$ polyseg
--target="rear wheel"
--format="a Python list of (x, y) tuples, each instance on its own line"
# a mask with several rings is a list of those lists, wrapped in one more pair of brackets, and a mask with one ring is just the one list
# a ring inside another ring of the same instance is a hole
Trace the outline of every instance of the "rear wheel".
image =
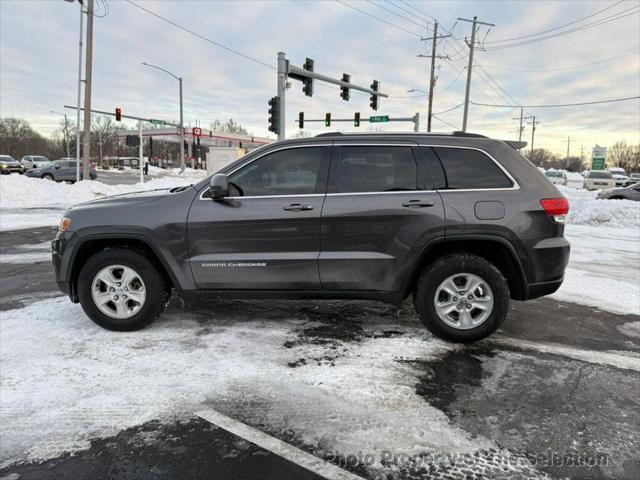
[(498, 329), (506, 317), (510, 294), (507, 281), (499, 270), (484, 258), (469, 254), (451, 254), (437, 260), (426, 268), (420, 278), (414, 294), (414, 304), (422, 322), (434, 335), (447, 340), (459, 342), (472, 342), (486, 337)]
[(41, 176), (42, 179), (53, 181), (54, 180), (54, 176), (51, 174), (47, 173)]
[(89, 259), (82, 268), (78, 277), (78, 296), (84, 312), (97, 324), (107, 329), (117, 331), (131, 331), (140, 329), (152, 323), (164, 310), (171, 292), (162, 276), (152, 262), (142, 253), (124, 248), (110, 248), (101, 251)]

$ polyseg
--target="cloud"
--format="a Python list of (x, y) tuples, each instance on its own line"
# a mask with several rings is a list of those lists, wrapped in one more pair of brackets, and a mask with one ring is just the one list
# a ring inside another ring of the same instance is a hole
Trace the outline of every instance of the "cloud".
[[(110, 15), (95, 19), (93, 89), (93, 107), (111, 111), (117, 106), (132, 115), (172, 120), (178, 118), (178, 82), (170, 76), (141, 65), (144, 61), (164, 68), (184, 78), (185, 121), (205, 125), (213, 120), (233, 117), (256, 135), (267, 135), (267, 100), (277, 92), (275, 71), (231, 53), (168, 24), (126, 2), (109, 0)], [(133, 0), (148, 9), (267, 64), (275, 66), (277, 51), (285, 51), (291, 62), (300, 65), (307, 56), (314, 59), (318, 71), (336, 77), (349, 72), (356, 83), (368, 86), (374, 78), (380, 81), (384, 92), (393, 97), (409, 97), (408, 89), (427, 89), (429, 59), (416, 57), (428, 48), (418, 37), (332, 1), (254, 1), (222, 2)], [(78, 5), (65, 2), (1, 0), (0, 4), (0, 115), (27, 118), (41, 133), (50, 134), (58, 127), (59, 118), (48, 112), (76, 102), (78, 22)], [(561, 72), (517, 72), (487, 68), (484, 72), (474, 69), (471, 98), (478, 102), (506, 104), (517, 102), (528, 104), (566, 103), (637, 95), (640, 90), (640, 54), (589, 67)], [(510, 49), (477, 52), (476, 63), (519, 69), (551, 69), (587, 63), (640, 49), (638, 14), (586, 30)], [(457, 17), (473, 17), (496, 24), (486, 36), (487, 41), (516, 37), (552, 28), (603, 9), (615, 2), (432, 1), (409, 4), (441, 20), (441, 32), (455, 24)], [(620, 138), (640, 143), (640, 103), (628, 102), (567, 109), (526, 109), (542, 120), (535, 144), (563, 153), (567, 135), (588, 148), (594, 143), (606, 145)], [(356, 111), (370, 116), (368, 96), (352, 92), (351, 102), (341, 101), (337, 87), (316, 85), (313, 98), (303, 96), (300, 83), (294, 80), (286, 95), (288, 136), (296, 132), (297, 112), (304, 111), (307, 118), (323, 118), (325, 112), (350, 119)], [(464, 99), (466, 52), (462, 39), (470, 33), (470, 23), (458, 22), (452, 32), (459, 42), (439, 46), (452, 59), (440, 61), (433, 111), (440, 112), (459, 104)], [(502, 138), (517, 136), (519, 109), (470, 106), (470, 130)], [(384, 7), (419, 23), (425, 22), (424, 29), (376, 6), (374, 2), (351, 2), (355, 7), (408, 30), (428, 35), (427, 17), (405, 4), (386, 2)], [(426, 97), (382, 99), (379, 113), (408, 117), (419, 111), (426, 125)], [(462, 107), (437, 116), (459, 128), (462, 122)], [(605, 12), (602, 16), (631, 7), (638, 2), (626, 2)], [(385, 130), (411, 130), (411, 124), (387, 124)], [(434, 118), (434, 129), (450, 131), (450, 126)], [(323, 126), (314, 123), (313, 133), (325, 130)], [(482, 27), (478, 37), (483, 40), (488, 29)]]

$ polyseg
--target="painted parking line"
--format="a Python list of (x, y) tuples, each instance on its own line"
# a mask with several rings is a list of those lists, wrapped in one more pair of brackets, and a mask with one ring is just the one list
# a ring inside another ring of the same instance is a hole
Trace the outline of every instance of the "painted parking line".
[(608, 351), (589, 350), (566, 346), (560, 344), (544, 343), (522, 340), (514, 338), (498, 336), (493, 336), (488, 341), (499, 346), (509, 347), (524, 350), (535, 350), (542, 353), (562, 356), (576, 360), (590, 363), (610, 366), (618, 368), (640, 372), (640, 355), (634, 352)]
[(317, 457), (241, 422), (227, 416), (208, 407), (204, 407), (194, 414), (199, 417), (241, 438), (281, 457), (328, 480), (363, 480), (363, 478), (340, 468), (333, 464)]

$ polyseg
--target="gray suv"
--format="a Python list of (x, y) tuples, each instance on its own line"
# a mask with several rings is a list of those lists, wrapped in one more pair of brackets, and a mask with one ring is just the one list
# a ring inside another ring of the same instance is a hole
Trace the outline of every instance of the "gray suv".
[(81, 304), (88, 317), (106, 329), (128, 331), (145, 327), (162, 313), (173, 288), (182, 296), (205, 295), (214, 298), (365, 299), (399, 304), (411, 295), (422, 323), (434, 334), (445, 339), (464, 342), (478, 340), (494, 332), (506, 318), (509, 299), (526, 300), (549, 294), (560, 288), (569, 256), (569, 244), (563, 235), (568, 202), (538, 169), (516, 151), (517, 144), (470, 134), (324, 134), (311, 138), (279, 142), (259, 148), (197, 185), (117, 196), (80, 204), (67, 211), (52, 245), (56, 279), (62, 291)]
[[(66, 159), (61, 159), (44, 164), (36, 168), (31, 169), (26, 172), (27, 176), (40, 178), (50, 180), (59, 181), (76, 182), (76, 169), (77, 161), (74, 159), (70, 160)], [(97, 179), (97, 173), (94, 165), (91, 163), (89, 172), (91, 181)], [(83, 179), (83, 174), (82, 163), (80, 166), (80, 178)]]

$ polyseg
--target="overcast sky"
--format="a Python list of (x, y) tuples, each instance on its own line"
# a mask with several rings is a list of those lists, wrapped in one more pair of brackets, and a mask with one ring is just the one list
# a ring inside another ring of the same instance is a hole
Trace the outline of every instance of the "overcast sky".
[[(383, 98), (377, 114), (408, 117), (419, 111), (426, 129), (426, 96), (408, 89), (428, 89), (428, 59), (416, 57), (426, 49), (419, 36), (431, 36), (433, 20), (417, 10), (435, 18), (459, 40), (441, 43), (437, 53), (450, 56), (450, 60), (440, 60), (434, 103), (436, 115), (463, 102), (468, 51), (462, 42), (471, 32), (470, 23), (456, 22), (457, 17), (477, 18), (497, 25), (489, 31), (482, 25), (477, 37), (485, 43), (486, 51), (477, 51), (474, 72), (471, 99), (478, 103), (535, 105), (593, 101), (640, 95), (640, 1), (589, 1), (369, 1), (132, 1), (209, 39), (275, 67), (277, 51), (284, 51), (293, 64), (301, 65), (307, 56), (314, 59), (316, 71), (336, 77), (349, 72), (353, 83), (368, 86), (374, 78), (392, 98)], [(145, 61), (166, 68), (184, 79), (185, 123), (200, 121), (203, 128), (216, 119), (234, 118), (256, 135), (267, 136), (267, 100), (276, 94), (276, 71), (225, 50), (175, 27), (123, 0), (108, 0), (109, 14), (94, 21), (93, 108), (111, 111), (118, 106), (127, 114), (169, 120), (178, 118), (178, 82), (169, 76), (140, 64)], [(63, 104), (76, 104), (79, 6), (60, 0), (0, 0), (0, 116), (27, 118), (38, 131), (48, 136), (57, 128), (60, 118), (48, 111), (64, 112)], [(536, 132), (536, 145), (566, 153), (566, 136), (572, 136), (572, 154), (578, 154), (581, 144), (588, 151), (596, 143), (607, 146), (619, 139), (640, 143), (640, 102), (633, 101), (567, 108), (525, 108), (525, 114), (535, 114), (542, 123)], [(300, 82), (293, 81), (287, 93), (287, 135), (297, 132), (297, 112), (304, 111), (307, 118), (321, 118), (328, 111), (335, 117), (352, 117), (355, 111), (371, 116), (368, 96), (353, 93), (350, 103), (340, 99), (337, 88), (316, 86), (313, 98), (302, 95)], [(517, 138), (519, 109), (471, 106), (468, 130), (502, 138)], [(605, 9), (599, 14), (547, 33), (553, 34), (611, 18), (619, 12), (628, 16), (569, 34), (509, 48), (488, 50), (494, 47), (531, 40), (537, 37), (489, 43), (544, 32)], [(434, 118), (435, 131), (450, 131), (462, 127), (462, 107)], [(383, 124), (385, 130), (411, 130), (411, 124)], [(102, 0), (96, 0), (96, 15), (106, 14)], [(325, 131), (324, 125), (316, 124), (311, 133)], [(523, 136), (530, 142), (531, 129), (528, 124)], [(590, 66), (565, 70), (557, 70), (596, 62)], [(353, 131), (349, 123), (336, 126)]]

